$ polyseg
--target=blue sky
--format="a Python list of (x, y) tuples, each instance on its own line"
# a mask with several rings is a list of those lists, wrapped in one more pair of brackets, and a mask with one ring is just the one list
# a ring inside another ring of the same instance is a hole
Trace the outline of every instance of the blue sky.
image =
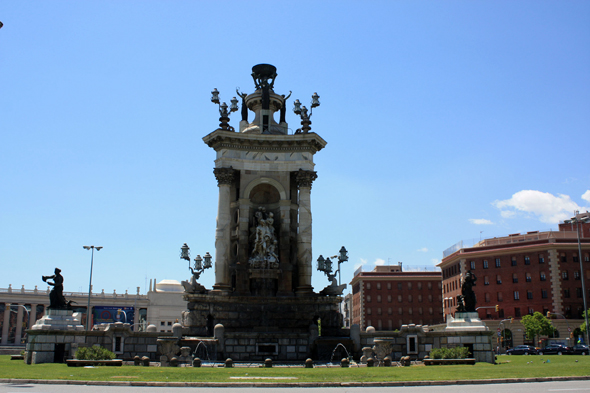
[[(90, 255), (82, 245), (99, 245), (105, 248), (94, 256), (94, 291), (145, 292), (148, 279), (188, 279), (186, 263), (178, 258), (180, 246), (187, 241), (194, 255), (213, 252), (218, 189), (212, 171), (215, 153), (200, 140), (218, 126), (218, 111), (210, 101), (210, 91), (216, 87), (227, 102), (238, 88), (248, 93), (254, 91), (250, 68), (257, 63), (271, 63), (279, 69), (274, 91), (307, 103), (317, 91), (322, 105), (314, 111), (312, 129), (329, 143), (315, 158), (318, 177), (312, 188), (314, 258), (336, 254), (343, 244), (350, 252), (350, 261), (343, 266), (342, 280), (349, 282), (356, 266), (403, 262), (405, 269), (431, 269), (455, 242), (553, 228), (577, 209), (590, 210), (590, 169), (587, 150), (590, 143), (590, 1), (320, 1), (313, 2), (225, 1), (3, 1), (0, 10), (0, 144), (0, 288), (45, 287), (40, 279), (58, 266), (63, 270), (66, 291), (87, 291)], [(317, 292), (329, 284), (324, 275), (314, 272), (313, 284)], [(286, 117), (292, 130), (301, 127), (291, 111)], [(214, 278), (212, 269), (200, 281), (211, 288)], [(238, 115), (230, 123), (237, 127)]]

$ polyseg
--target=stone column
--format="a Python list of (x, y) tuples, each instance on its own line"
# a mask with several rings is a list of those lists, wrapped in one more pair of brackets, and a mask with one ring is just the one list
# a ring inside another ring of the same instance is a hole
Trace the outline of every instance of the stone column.
[(218, 182), (219, 192), (218, 207), (217, 224), (215, 240), (215, 284), (213, 288), (213, 293), (219, 293), (228, 294), (230, 289), (229, 264), (229, 256), (231, 218), (230, 211), (231, 194), (230, 196), (231, 186), (235, 177), (234, 171), (232, 167), (229, 168), (215, 168), (214, 173)]
[(30, 329), (32, 328), (36, 321), (36, 312), (37, 304), (31, 304), (31, 309), (29, 313), (29, 320), (27, 328)]
[(10, 310), (11, 304), (9, 303), (5, 303), (4, 317), (3, 321), (2, 336), (1, 344), (5, 346), (8, 342), (8, 338), (10, 321)]
[(15, 335), (15, 344), (21, 344), (22, 334), (23, 320), (22, 322), (23, 316), (23, 307), (20, 306), (22, 305), (18, 305), (17, 314), (16, 326)]
[(238, 229), (239, 233), (238, 242), (238, 264), (236, 267), (236, 292), (240, 295), (244, 295), (249, 293), (249, 282), (248, 267), (249, 253), (250, 253), (248, 240), (249, 236), (249, 229), (250, 203), (249, 199), (239, 199), (239, 218)]
[(291, 200), (289, 199), (279, 201), (280, 216), (279, 253), (280, 268), (282, 272), (282, 274), (278, 284), (278, 296), (293, 296), (292, 279), (292, 273), (294, 261), (291, 261), (290, 251), (291, 247), (290, 243), (291, 221), (290, 211), (291, 209)]
[(299, 223), (297, 241), (298, 251), (297, 249), (298, 281), (298, 285), (296, 292), (298, 296), (305, 296), (313, 293), (313, 287), (311, 286), (312, 266), (312, 227), (311, 200), (310, 196), (312, 183), (317, 177), (316, 171), (306, 171), (300, 169), (296, 174), (296, 180), (299, 190), (299, 197), (298, 201), (299, 209)]

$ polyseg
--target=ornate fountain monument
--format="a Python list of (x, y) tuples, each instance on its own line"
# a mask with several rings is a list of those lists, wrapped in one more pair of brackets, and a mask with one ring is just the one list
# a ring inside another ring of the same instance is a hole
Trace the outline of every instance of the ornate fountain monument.
[[(312, 234), (311, 189), (315, 178), (313, 155), (326, 146), (326, 141), (310, 130), (312, 110), (319, 105), (319, 95), (313, 94), (310, 111), (296, 99), (293, 111), (301, 117), (301, 128), (290, 134), (285, 118), (288, 95), (275, 93), (273, 89), (277, 74), (274, 65), (260, 64), (251, 68), (256, 90), (248, 95), (237, 91), (242, 100), (241, 119), (238, 132), (228, 124), (230, 113), (238, 110), (238, 100), (234, 97), (229, 108), (225, 103), (220, 104), (217, 88), (212, 93), (212, 101), (220, 106), (220, 127), (203, 138), (204, 142), (216, 152), (214, 174), (218, 182), (219, 196), (215, 245), (215, 284), (212, 290), (203, 290), (196, 285), (186, 285), (185, 299), (188, 303), (188, 311), (183, 316), (183, 334), (190, 336), (214, 336), (219, 340), (218, 353), (236, 360), (260, 360), (269, 357), (286, 360), (303, 360), (310, 355), (318, 334), (317, 320), (321, 320), (322, 336), (341, 336), (340, 292), (324, 291), (321, 295), (315, 292), (311, 284), (312, 268)], [(248, 121), (248, 111), (254, 112), (254, 120)], [(279, 112), (279, 123), (274, 120), (275, 112)]]

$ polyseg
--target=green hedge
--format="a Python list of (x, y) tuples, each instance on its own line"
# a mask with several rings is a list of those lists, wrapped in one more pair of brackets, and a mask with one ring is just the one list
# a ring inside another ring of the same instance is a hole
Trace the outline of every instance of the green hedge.
[(115, 354), (108, 350), (99, 346), (93, 346), (91, 347), (83, 347), (78, 349), (75, 354), (75, 358), (81, 360), (110, 360), (115, 358)]
[(470, 353), (468, 347), (455, 347), (453, 348), (435, 348), (430, 351), (429, 356), (432, 359), (463, 359), (467, 358)]

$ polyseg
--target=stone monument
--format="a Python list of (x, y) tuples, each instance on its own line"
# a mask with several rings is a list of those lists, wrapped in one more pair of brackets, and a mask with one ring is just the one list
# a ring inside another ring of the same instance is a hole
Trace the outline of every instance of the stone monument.
[[(184, 334), (195, 336), (213, 336), (214, 331), (223, 331), (224, 342), (218, 348), (224, 348), (222, 356), (236, 360), (293, 359), (305, 360), (308, 356), (317, 333), (317, 321), (321, 319), (322, 335), (339, 335), (342, 324), (339, 309), (340, 297), (315, 293), (311, 284), (312, 268), (312, 233), (311, 190), (313, 181), (317, 178), (313, 156), (326, 146), (326, 141), (311, 130), (310, 112), (296, 100), (294, 110), (301, 118), (302, 127), (291, 134), (285, 119), (288, 95), (274, 93), (276, 68), (268, 64), (260, 64), (251, 68), (256, 90), (248, 95), (237, 91), (242, 100), (241, 119), (238, 132), (228, 124), (230, 113), (238, 110), (238, 100), (234, 97), (230, 108), (224, 103), (219, 106), (219, 92), (214, 89), (212, 101), (220, 107), (220, 127), (203, 138), (204, 142), (216, 152), (214, 173), (219, 189), (217, 224), (215, 235), (215, 284), (212, 289), (201, 293), (187, 292), (184, 296), (188, 303), (188, 311), (183, 315)], [(319, 95), (313, 94), (311, 108), (319, 106)], [(248, 111), (255, 113), (252, 121), (248, 121)], [(280, 117), (277, 123), (273, 117), (277, 111)]]
[(67, 302), (63, 294), (63, 277), (59, 268), (55, 268), (54, 275), (48, 276), (42, 276), (42, 280), (53, 287), (49, 295), (50, 299), (50, 305), (47, 310), (47, 314), (38, 320), (30, 329), (34, 331), (39, 331), (34, 334), (30, 334), (26, 346), (26, 357), (25, 361), (29, 364), (46, 363), (58, 363), (63, 362), (64, 358), (70, 351), (72, 344), (78, 344), (84, 342), (84, 336), (70, 336), (66, 340), (67, 332), (78, 331), (84, 331), (84, 327), (81, 323), (79, 314), (73, 314), (71, 307), (71, 302)]

